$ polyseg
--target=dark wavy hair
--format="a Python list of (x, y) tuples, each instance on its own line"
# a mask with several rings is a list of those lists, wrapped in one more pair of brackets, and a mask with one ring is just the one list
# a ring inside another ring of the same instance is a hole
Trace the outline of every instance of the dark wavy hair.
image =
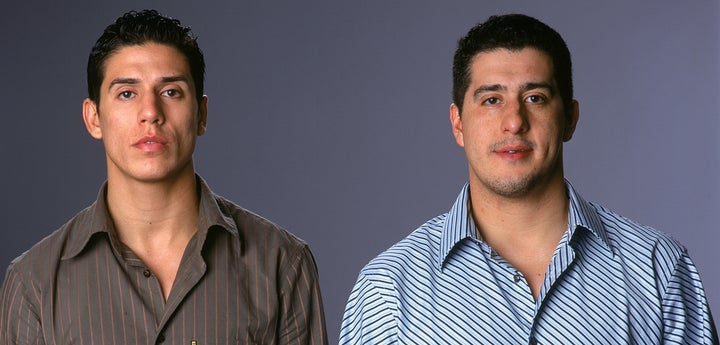
[(453, 88), (452, 93), (453, 101), (461, 112), (465, 94), (470, 84), (470, 67), (472, 60), (478, 53), (501, 49), (516, 51), (529, 47), (537, 49), (548, 54), (553, 62), (553, 72), (566, 110), (573, 101), (573, 89), (571, 55), (565, 42), (558, 32), (535, 18), (520, 14), (508, 14), (504, 15), (492, 16), (486, 21), (471, 28), (467, 34), (459, 40), (453, 61)]
[(205, 64), (203, 54), (197, 43), (197, 37), (194, 37), (189, 27), (183, 27), (179, 21), (162, 15), (155, 10), (143, 10), (139, 12), (131, 11), (126, 13), (106, 28), (93, 47), (89, 56), (87, 67), (87, 77), (88, 97), (98, 105), (100, 100), (100, 88), (104, 77), (105, 65), (107, 58), (125, 46), (141, 45), (150, 42), (169, 45), (177, 49), (186, 57), (194, 84), (198, 103), (202, 99), (204, 88)]

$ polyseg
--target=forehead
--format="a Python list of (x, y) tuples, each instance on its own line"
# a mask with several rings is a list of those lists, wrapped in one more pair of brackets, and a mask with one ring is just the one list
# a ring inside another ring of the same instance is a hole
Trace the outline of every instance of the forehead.
[(499, 84), (503, 85), (508, 84), (534, 82), (544, 82), (555, 86), (553, 63), (551, 57), (546, 53), (540, 50), (533, 48), (528, 47), (517, 50), (511, 50), (503, 48), (480, 52), (473, 57), (469, 66), (470, 82), (471, 85), (485, 84)]
[(188, 77), (188, 80), (192, 80), (188, 61), (184, 54), (176, 48), (169, 45), (151, 42), (137, 45), (122, 46), (108, 56), (103, 65), (103, 84), (115, 78), (151, 78), (183, 75)]

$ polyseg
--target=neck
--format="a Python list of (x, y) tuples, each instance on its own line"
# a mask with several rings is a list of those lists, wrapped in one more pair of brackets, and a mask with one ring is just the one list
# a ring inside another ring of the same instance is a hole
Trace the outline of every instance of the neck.
[(484, 240), (492, 246), (496, 243), (510, 243), (518, 241), (529, 244), (533, 243), (537, 244), (546, 242), (555, 245), (567, 226), (567, 216), (569, 204), (562, 176), (559, 176), (543, 186), (537, 187), (522, 196), (512, 197), (500, 196), (488, 190), (478, 183), (471, 183), (470, 190), (471, 209), (473, 218)]
[(194, 172), (190, 172), (170, 181), (156, 182), (144, 182), (119, 178), (108, 177), (107, 204), (120, 240), (133, 249), (148, 248), (169, 245), (179, 242), (187, 242), (197, 229), (198, 209), (199, 202)]

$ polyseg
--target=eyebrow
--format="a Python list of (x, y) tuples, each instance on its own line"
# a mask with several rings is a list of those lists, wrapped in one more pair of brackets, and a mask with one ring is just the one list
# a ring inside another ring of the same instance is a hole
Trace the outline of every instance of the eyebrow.
[[(134, 78), (116, 78), (111, 81), (107, 89), (112, 89), (115, 85), (126, 84), (136, 84), (140, 83), (140, 79)], [(189, 84), (187, 77), (183, 76), (170, 76), (161, 78), (161, 83), (184, 82)]]
[(521, 90), (525, 91), (537, 89), (546, 89), (553, 96), (555, 92), (555, 88), (551, 84), (544, 82), (534, 83), (530, 82), (532, 83), (527, 83), (522, 86)]
[[(551, 84), (543, 82), (530, 82), (522, 85), (519, 89), (523, 92), (536, 89), (545, 89), (549, 91), (553, 96), (555, 90)], [(473, 91), (473, 97), (486, 92), (504, 91), (508, 90), (506, 86), (499, 84), (490, 84), (486, 85), (482, 85), (477, 88)]]
[(123, 84), (138, 84), (140, 80), (133, 78), (117, 78), (112, 80), (108, 86), (108, 89), (110, 89), (116, 85)]
[(473, 91), (473, 97), (475, 97), (481, 93), (499, 91), (504, 91), (508, 89), (506, 87), (499, 84), (492, 84), (490, 85), (482, 85), (477, 88)]

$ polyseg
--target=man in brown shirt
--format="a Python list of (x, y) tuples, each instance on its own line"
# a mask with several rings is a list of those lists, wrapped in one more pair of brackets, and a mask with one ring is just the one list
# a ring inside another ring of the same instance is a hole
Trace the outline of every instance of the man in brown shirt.
[(283, 229), (213, 193), (194, 170), (192, 157), (197, 137), (205, 132), (207, 116), (207, 97), (203, 95), (204, 59), (194, 36), (178, 22), (152, 11), (129, 12), (108, 27), (93, 48), (88, 63), (88, 97), (83, 104), (83, 116), (89, 134), (105, 144), (108, 178), (100, 190), (97, 201), (10, 264), (0, 292), (0, 344), (250, 344), (327, 344), (323, 310), (315, 262), (307, 244)]

